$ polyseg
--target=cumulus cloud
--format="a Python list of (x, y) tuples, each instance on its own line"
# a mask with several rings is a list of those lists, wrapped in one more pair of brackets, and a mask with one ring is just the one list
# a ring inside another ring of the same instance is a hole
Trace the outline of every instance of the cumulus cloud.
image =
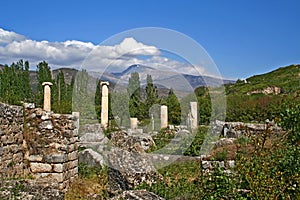
[(21, 41), (26, 39), (26, 37), (24, 36), (11, 31), (7, 31), (1, 28), (0, 29), (0, 45), (6, 44), (10, 43), (14, 41)]
[(103, 72), (108, 69), (108, 70), (113, 72), (122, 71), (132, 64), (139, 64), (157, 68), (161, 70), (171, 70), (178, 73), (183, 73), (199, 75), (199, 73), (204, 75), (206, 70), (202, 67), (193, 65), (163, 56), (161, 51), (157, 47), (145, 44), (136, 40), (135, 38), (131, 37), (126, 38), (118, 44), (107, 46), (109, 45), (95, 45), (90, 42), (84, 42), (73, 40), (69, 40), (61, 42), (38, 41), (29, 39), (22, 35), (9, 31), (4, 30), (0, 28), (0, 64), (10, 64), (19, 60), (20, 59), (27, 60), (31, 63), (31, 67), (35, 67), (38, 63), (44, 60), (47, 61), (52, 68), (61, 67), (81, 67), (91, 71)]

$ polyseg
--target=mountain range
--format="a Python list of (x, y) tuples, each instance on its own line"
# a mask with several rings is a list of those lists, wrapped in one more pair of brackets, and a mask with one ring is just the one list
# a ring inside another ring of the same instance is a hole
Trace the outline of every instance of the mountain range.
[(159, 69), (142, 65), (136, 64), (130, 66), (121, 72), (103, 73), (101, 79), (120, 84), (127, 84), (132, 72), (136, 72), (139, 73), (140, 80), (142, 85), (146, 85), (146, 79), (147, 75), (151, 75), (154, 83), (157, 87), (168, 88), (173, 88), (174, 90), (187, 91), (185, 90), (191, 91), (200, 86), (209, 86), (213, 87), (222, 85), (223, 84), (233, 83), (236, 81), (225, 79), (217, 78), (209, 76), (205, 76), (185, 74), (180, 72), (171, 70)]

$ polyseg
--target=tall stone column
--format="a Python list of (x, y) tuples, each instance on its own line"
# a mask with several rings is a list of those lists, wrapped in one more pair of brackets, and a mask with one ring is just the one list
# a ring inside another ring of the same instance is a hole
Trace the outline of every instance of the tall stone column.
[(191, 118), (190, 125), (192, 130), (197, 129), (198, 127), (198, 103), (196, 102), (190, 102), (190, 120)]
[(50, 82), (43, 82), (42, 85), (44, 88), (44, 104), (43, 109), (46, 111), (51, 111), (51, 90), (50, 86), (54, 85)]
[(163, 128), (167, 128), (168, 126), (168, 107), (166, 106), (161, 106), (161, 129)]
[(106, 129), (108, 126), (108, 88), (109, 82), (101, 82), (102, 90), (101, 108), (101, 124), (104, 129)]

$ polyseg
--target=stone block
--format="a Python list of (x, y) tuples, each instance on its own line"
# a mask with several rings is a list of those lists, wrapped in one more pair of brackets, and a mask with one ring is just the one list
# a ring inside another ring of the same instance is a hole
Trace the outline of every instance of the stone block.
[(16, 153), (19, 151), (19, 146), (15, 144), (13, 144), (8, 147), (10, 147), (9, 151), (10, 149), (10, 152), (15, 154)]
[(41, 162), (43, 160), (43, 156), (41, 155), (30, 155), (29, 157), (29, 161), (34, 162)]
[(6, 145), (7, 143), (7, 135), (3, 135), (2, 137), (1, 135), (1, 144), (2, 144)]
[(71, 176), (71, 171), (68, 171), (64, 172), (64, 180), (68, 180)]
[(35, 173), (34, 176), (35, 179), (41, 179), (46, 178), (50, 178), (51, 173)]
[(6, 142), (6, 144), (13, 144), (14, 142), (14, 136), (11, 134), (10, 133), (7, 137)]
[(55, 172), (62, 173), (63, 172), (65, 167), (64, 168), (64, 164), (54, 164), (52, 165), (53, 167), (53, 171)]
[(68, 152), (74, 152), (72, 151), (77, 150), (75, 148), (75, 144), (70, 144), (69, 146), (68, 144), (67, 151)]
[(13, 162), (15, 163), (19, 163), (23, 162), (23, 157), (24, 157), (22, 152), (20, 152), (18, 153), (13, 155)]
[(78, 159), (78, 152), (76, 151), (72, 151), (74, 152), (69, 153), (67, 157), (68, 161), (74, 160)]
[(65, 154), (52, 154), (44, 156), (44, 161), (48, 163), (62, 163), (66, 162), (67, 158)]
[(66, 187), (65, 183), (63, 182), (58, 184), (58, 189), (60, 190), (64, 190)]
[(64, 177), (63, 173), (51, 173), (50, 176), (58, 182), (61, 183), (64, 181)]
[(1, 157), (3, 161), (10, 160), (12, 159), (13, 155), (11, 152), (8, 152), (8, 153), (4, 155)]
[(64, 137), (69, 138), (73, 137), (74, 133), (73, 135), (73, 130), (64, 130), (63, 133)]
[(69, 144), (73, 144), (79, 142), (78, 137), (73, 137), (69, 139)]
[(229, 160), (228, 163), (229, 168), (234, 168), (235, 166), (235, 160)]
[(34, 109), (35, 108), (35, 104), (33, 103), (25, 103), (23, 104), (25, 109)]
[(44, 121), (40, 123), (39, 128), (42, 129), (52, 130), (53, 129), (53, 125), (52, 121), (48, 120), (49, 121)]
[(1, 157), (1, 156), (5, 154), (5, 151), (4, 147), (0, 147), (0, 159)]
[(23, 142), (23, 133), (18, 133), (14, 136), (14, 140), (16, 144), (22, 144)]
[(73, 177), (77, 177), (78, 175), (78, 167), (76, 167), (70, 170), (70, 176)]
[(31, 164), (30, 162), (30, 168), (33, 173), (39, 173), (52, 172), (52, 166), (50, 164), (42, 163), (36, 163), (32, 162)]
[(76, 160), (68, 162), (68, 169), (72, 169), (78, 166), (78, 161), (76, 158)]

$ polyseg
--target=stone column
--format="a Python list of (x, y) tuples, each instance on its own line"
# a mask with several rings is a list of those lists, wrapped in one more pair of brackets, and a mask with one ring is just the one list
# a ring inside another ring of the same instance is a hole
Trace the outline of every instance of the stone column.
[(43, 82), (42, 85), (44, 88), (44, 105), (43, 109), (46, 111), (51, 111), (51, 90), (50, 86), (54, 85), (50, 82)]
[(138, 119), (136, 118), (130, 118), (130, 126), (132, 131), (136, 130), (137, 129), (137, 125)]
[(154, 118), (153, 114), (151, 114), (151, 130), (154, 131), (155, 129), (155, 125)]
[(167, 106), (161, 106), (161, 129), (163, 128), (167, 128), (168, 126), (168, 110)]
[(102, 89), (102, 93), (101, 108), (101, 124), (104, 129), (106, 129), (108, 126), (108, 88), (109, 82), (101, 82)]
[(198, 127), (198, 103), (196, 102), (190, 102), (190, 111), (191, 115), (190, 116), (191, 120), (190, 123), (191, 129), (197, 129)]

